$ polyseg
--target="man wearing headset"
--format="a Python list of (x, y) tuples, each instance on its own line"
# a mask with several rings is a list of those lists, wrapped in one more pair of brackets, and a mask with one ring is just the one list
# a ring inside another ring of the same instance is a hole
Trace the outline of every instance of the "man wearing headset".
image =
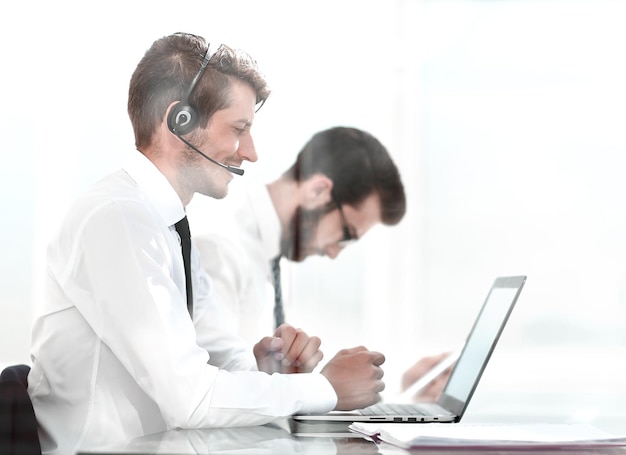
[[(286, 324), (253, 346), (258, 368), (232, 372), (213, 366), (208, 351), (211, 334), (211, 281), (199, 265), (199, 256), (185, 229), (185, 208), (196, 192), (220, 199), (227, 194), (229, 183), (243, 161), (257, 161), (251, 130), (257, 108), (269, 96), (269, 90), (253, 59), (226, 46), (208, 46), (204, 39), (190, 34), (175, 34), (156, 40), (137, 66), (130, 82), (128, 110), (135, 134), (136, 151), (131, 152), (123, 169), (100, 180), (73, 204), (48, 248), (44, 303), (33, 328), (29, 390), (38, 422), (43, 453), (64, 454), (171, 429), (263, 424), (294, 413), (358, 408), (377, 402), (383, 389), (382, 354), (358, 347), (341, 351), (317, 373), (311, 373), (320, 360), (319, 340)], [(284, 359), (291, 367), (278, 364), (282, 372), (299, 374), (276, 374), (276, 359)]]

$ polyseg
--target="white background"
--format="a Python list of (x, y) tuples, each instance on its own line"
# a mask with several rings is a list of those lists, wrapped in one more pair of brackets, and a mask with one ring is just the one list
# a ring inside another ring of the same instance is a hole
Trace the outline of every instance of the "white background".
[(514, 385), (519, 390), (539, 384), (597, 394), (624, 390), (623, 360), (626, 342), (626, 178), (626, 83), (626, 3), (618, 0), (424, 0), (206, 1), (136, 1), (99, 3), (60, 1), (10, 2), (0, 17), (1, 80), (3, 107), (0, 111), (1, 191), (2, 227), (0, 265), (0, 364), (28, 363), (30, 327), (37, 310), (46, 242), (70, 202), (93, 181), (116, 168), (133, 148), (133, 137), (126, 111), (126, 95), (132, 70), (155, 38), (182, 30), (245, 49), (258, 60), (274, 91), (253, 126), (260, 162), (247, 166), (246, 178), (268, 180), (286, 168), (312, 133), (337, 124), (368, 129), (388, 147), (402, 172), (410, 209), (399, 227), (378, 227), (334, 261), (314, 258), (290, 270), (288, 288), (293, 322), (322, 337), (327, 358), (339, 348), (362, 344), (386, 353), (390, 372), (403, 369), (423, 354), (452, 348), (462, 341), (493, 279), (498, 275), (525, 274), (529, 279), (484, 381), (496, 388)]

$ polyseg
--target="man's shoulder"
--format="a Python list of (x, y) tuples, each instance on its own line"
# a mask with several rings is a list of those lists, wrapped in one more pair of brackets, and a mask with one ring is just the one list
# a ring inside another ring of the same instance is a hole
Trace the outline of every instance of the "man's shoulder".
[(85, 225), (93, 221), (100, 222), (117, 218), (129, 218), (129, 213), (131, 218), (137, 221), (143, 216), (153, 220), (156, 213), (152, 206), (126, 172), (120, 170), (104, 177), (94, 183), (69, 205), (66, 214), (66, 220), (70, 219), (70, 223)]
[(107, 175), (96, 181), (88, 187), (79, 200), (102, 201), (133, 199), (139, 198), (140, 192), (137, 185), (129, 175), (124, 170), (118, 170)]

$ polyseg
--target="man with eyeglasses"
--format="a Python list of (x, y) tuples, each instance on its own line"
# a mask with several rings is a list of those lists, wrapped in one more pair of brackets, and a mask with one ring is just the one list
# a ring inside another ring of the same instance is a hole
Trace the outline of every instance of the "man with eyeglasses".
[[(397, 167), (381, 142), (368, 132), (353, 127), (334, 127), (315, 133), (299, 152), (294, 163), (272, 183), (247, 186), (242, 200), (236, 204), (228, 201), (236, 210), (227, 217), (230, 221), (218, 226), (213, 213), (202, 205), (211, 202), (197, 201), (188, 208), (194, 229), (194, 240), (200, 251), (202, 266), (212, 279), (216, 315), (210, 319), (215, 321), (212, 361), (227, 369), (254, 368), (256, 361), (249, 348), (256, 338), (281, 325), (283, 320), (278, 313), (277, 320), (271, 321), (274, 298), (272, 265), (285, 260), (300, 262), (310, 256), (319, 255), (335, 259), (345, 247), (361, 238), (376, 224), (395, 225), (401, 221), (406, 211), (405, 191)], [(282, 367), (297, 371), (297, 366), (282, 363)], [(211, 213), (211, 219), (204, 222), (203, 215)]]
[[(205, 198), (195, 200), (188, 209), (196, 229), (194, 240), (200, 251), (202, 266), (211, 277), (215, 296), (214, 315), (207, 319), (215, 322), (211, 332), (211, 361), (224, 369), (254, 369), (259, 364), (249, 349), (258, 338), (266, 335), (272, 324), (278, 329), (285, 319), (281, 309), (271, 308), (276, 296), (276, 277), (272, 276), (281, 260), (301, 262), (313, 254), (335, 259), (342, 250), (362, 237), (376, 224), (397, 225), (406, 213), (406, 201), (403, 184), (397, 168), (387, 150), (378, 139), (366, 131), (349, 127), (334, 127), (315, 133), (299, 152), (294, 163), (278, 178), (270, 183), (247, 186), (242, 198), (222, 224), (218, 224), (213, 210), (207, 210), (205, 203), (213, 203)], [(419, 359), (403, 375), (401, 387), (407, 388), (448, 354), (439, 353)], [(450, 372), (446, 372), (415, 397), (423, 401), (435, 401), (441, 391)], [(264, 371), (299, 372), (299, 366), (289, 364), (283, 359), (265, 367)]]

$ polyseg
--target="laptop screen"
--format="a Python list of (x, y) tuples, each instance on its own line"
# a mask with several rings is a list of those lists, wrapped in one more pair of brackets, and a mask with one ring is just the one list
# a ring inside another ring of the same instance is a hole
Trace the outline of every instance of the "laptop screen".
[(466, 404), (470, 399), (488, 361), (524, 283), (526, 277), (505, 277), (496, 279), (466, 341), (462, 352), (450, 376), (442, 395), (440, 402), (444, 401), (446, 408), (454, 412), (460, 417), (464, 410)]

